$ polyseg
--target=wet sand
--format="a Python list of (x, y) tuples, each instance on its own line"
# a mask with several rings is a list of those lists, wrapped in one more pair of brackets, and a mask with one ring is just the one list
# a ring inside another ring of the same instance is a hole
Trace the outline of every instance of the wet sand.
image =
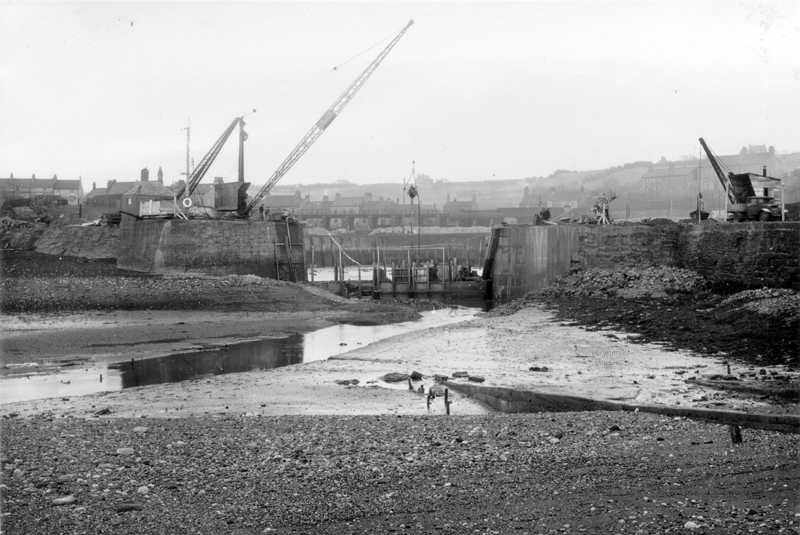
[[(724, 360), (674, 351), (657, 344), (632, 344), (624, 334), (607, 331), (591, 332), (556, 320), (552, 314), (537, 307), (526, 307), (507, 317), (486, 317), (389, 338), (325, 360), (262, 371), (205, 377), (196, 380), (134, 388), (78, 397), (48, 399), (0, 405), (0, 414), (89, 417), (101, 410), (113, 417), (173, 417), (222, 414), (283, 415), (428, 414), (426, 395), (409, 391), (405, 382), (391, 386), (378, 380), (387, 373), (419, 371), (426, 377), (412, 386), (434, 387), (433, 375), (450, 375), (461, 370), (484, 378), (486, 386), (507, 386), (629, 402), (708, 407), (766, 412), (776, 408), (754, 396), (735, 396), (690, 384), (685, 377), (727, 372)], [(78, 336), (84, 331), (100, 332), (117, 343), (100, 348), (90, 359), (110, 360), (184, 349), (210, 342), (209, 333), (214, 332), (213, 342), (242, 337), (244, 332), (255, 337), (268, 324), (271, 334), (297, 332), (298, 326), (327, 325), (327, 320), (314, 313), (296, 313), (279, 317), (261, 313), (220, 314), (199, 312), (180, 316), (189, 341), (163, 341), (177, 326), (168, 322), (168, 313), (151, 313), (139, 323), (97, 325), (90, 318), (76, 331), (60, 320), (44, 329), (44, 340), (62, 335)], [(489, 412), (484, 406), (451, 392), (452, 414), (479, 414)], [(433, 400), (431, 414), (445, 413), (442, 396)], [(359, 385), (341, 385), (335, 381), (358, 379)], [(207, 335), (193, 340), (193, 332)], [(743, 367), (731, 373), (751, 371)], [(549, 371), (530, 371), (531, 366)], [(21, 339), (26, 331), (18, 330)]]

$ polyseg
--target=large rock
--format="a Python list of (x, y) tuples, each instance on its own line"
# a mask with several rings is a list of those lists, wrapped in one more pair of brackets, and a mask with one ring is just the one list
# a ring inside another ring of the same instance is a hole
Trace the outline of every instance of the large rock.
[(391, 383), (396, 382), (400, 382), (405, 381), (409, 379), (409, 375), (404, 373), (392, 372), (385, 375), (380, 378), (382, 381)]

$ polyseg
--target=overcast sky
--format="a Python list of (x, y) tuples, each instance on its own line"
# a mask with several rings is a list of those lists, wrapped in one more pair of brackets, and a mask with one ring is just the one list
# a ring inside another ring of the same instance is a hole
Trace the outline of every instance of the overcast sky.
[[(83, 178), (85, 188), (111, 180), (137, 180), (140, 168), (162, 169), (169, 184), (185, 169), (185, 125), (191, 120), (191, 154), (196, 164), (235, 117), (257, 108), (247, 119), (246, 171), (249, 182), (264, 183), (314, 123), (411, 18), (416, 21), (335, 122), (282, 180), (282, 185), (346, 179), (358, 183), (402, 181), (416, 159), (416, 172), (451, 180), (507, 179), (549, 174), (557, 169), (589, 170), (640, 160), (675, 159), (698, 152), (701, 135), (717, 154), (737, 153), (744, 144), (772, 144), (779, 152), (800, 151), (800, 7), (796, 2), (668, 1), (448, 2), (80, 3), (5, 3), (0, 6), (0, 176)], [(203, 182), (217, 175), (236, 180), (236, 145), (234, 136)]]

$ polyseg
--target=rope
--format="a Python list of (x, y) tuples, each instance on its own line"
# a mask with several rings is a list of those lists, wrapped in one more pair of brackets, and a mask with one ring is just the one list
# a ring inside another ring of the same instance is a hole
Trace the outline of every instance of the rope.
[(394, 37), (399, 32), (395, 32), (382, 39), (373, 45), (352, 57), (344, 62), (333, 67), (332, 70), (337, 70), (344, 65), (355, 59), (376, 47), (389, 39)]
[(363, 264), (360, 263), (351, 257), (346, 253), (342, 247), (333, 237), (330, 232), (326, 229), (325, 229), (327, 234), (328, 234), (334, 244), (336, 244), (342, 254), (354, 263), (358, 265), (359, 266), (363, 267)]

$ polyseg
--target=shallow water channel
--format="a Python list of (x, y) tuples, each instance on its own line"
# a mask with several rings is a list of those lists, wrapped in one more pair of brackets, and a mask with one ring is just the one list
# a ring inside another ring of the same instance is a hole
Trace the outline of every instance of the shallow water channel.
[(394, 336), (472, 319), (481, 308), (469, 306), (453, 306), (445, 309), (423, 312), (420, 320), (395, 324), (372, 326), (337, 325), (304, 334), (297, 334), (286, 337), (233, 344), (225, 348), (176, 354), (156, 358), (128, 361), (77, 369), (67, 369), (55, 374), (39, 374), (31, 367), (29, 376), (13, 377), (0, 381), (0, 404), (47, 398), (77, 396), (141, 386), (190, 380), (206, 376), (262, 370), (307, 362), (319, 361)]

